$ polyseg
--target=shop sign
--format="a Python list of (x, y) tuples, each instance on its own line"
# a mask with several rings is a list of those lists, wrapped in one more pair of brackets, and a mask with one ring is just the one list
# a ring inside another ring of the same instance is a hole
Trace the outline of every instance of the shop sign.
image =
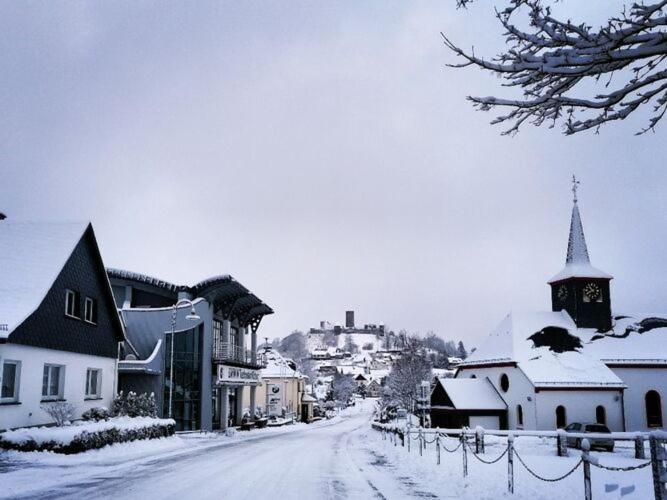
[(231, 383), (254, 384), (259, 383), (259, 370), (253, 370), (223, 365), (218, 365), (217, 379), (218, 383)]
[(267, 410), (268, 416), (281, 416), (282, 414), (283, 389), (281, 384), (267, 384)]

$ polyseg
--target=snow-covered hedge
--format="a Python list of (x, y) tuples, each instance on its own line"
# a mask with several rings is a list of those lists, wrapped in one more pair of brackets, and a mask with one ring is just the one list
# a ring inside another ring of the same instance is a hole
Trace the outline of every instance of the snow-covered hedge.
[(148, 417), (117, 417), (106, 421), (90, 422), (77, 422), (71, 426), (61, 427), (47, 427), (25, 428), (0, 433), (0, 448), (11, 449), (21, 451), (52, 451), (57, 453), (70, 454), (101, 448), (110, 444), (137, 440), (158, 438), (173, 435), (175, 431), (175, 422), (171, 419), (160, 419)]

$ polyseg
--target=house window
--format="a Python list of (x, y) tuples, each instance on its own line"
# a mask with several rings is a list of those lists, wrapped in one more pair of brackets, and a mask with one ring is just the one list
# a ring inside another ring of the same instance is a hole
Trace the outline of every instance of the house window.
[(101, 383), (102, 371), (99, 369), (94, 369), (88, 368), (86, 376), (86, 389), (85, 396), (90, 399), (97, 398), (101, 398)]
[(517, 415), (517, 426), (523, 426), (523, 412), (522, 407), (521, 405), (517, 405), (516, 411)]
[(84, 313), (84, 318), (86, 322), (93, 324), (97, 324), (97, 300), (86, 296), (85, 300)]
[(65, 295), (66, 295), (65, 314), (70, 317), (79, 319), (80, 317), (79, 297), (79, 293), (72, 290), (67, 289)]
[(501, 389), (503, 392), (507, 392), (509, 388), (509, 380), (508, 376), (504, 373), (503, 373), (500, 378), (500, 385)]
[(661, 399), (659, 394), (656, 390), (651, 390), (646, 393), (645, 399), (647, 427), (662, 427), (662, 416)]
[(20, 370), (20, 362), (6, 360), (2, 366), (2, 380), (0, 396), (0, 403), (5, 403), (18, 402)]
[(560, 405), (556, 408), (556, 428), (558, 429), (566, 427), (567, 423), (566, 416), (566, 410), (564, 406)]
[(606, 425), (606, 410), (604, 406), (600, 405), (596, 407), (596, 422), (600, 424)]
[(51, 400), (62, 399), (62, 390), (64, 383), (64, 366), (45, 364), (43, 374), (42, 397), (43, 400)]

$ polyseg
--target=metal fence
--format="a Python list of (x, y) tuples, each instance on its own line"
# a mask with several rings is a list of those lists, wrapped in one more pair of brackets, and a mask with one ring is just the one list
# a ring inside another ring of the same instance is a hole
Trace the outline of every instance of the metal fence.
[(254, 356), (252, 351), (230, 343), (222, 342), (218, 342), (213, 344), (213, 359), (217, 361), (226, 361), (233, 362), (255, 366), (266, 366), (262, 356)]
[[(575, 473), (581, 467), (583, 471), (584, 500), (592, 500), (591, 479), (591, 468), (620, 472), (631, 471), (651, 466), (656, 500), (667, 500), (667, 433), (662, 432), (644, 433), (616, 433), (615, 440), (627, 440), (631, 439), (635, 441), (635, 458), (644, 459), (644, 437), (648, 438), (651, 452), (651, 459), (637, 465), (626, 467), (613, 467), (600, 464), (596, 458), (591, 456), (589, 439), (598, 436), (590, 433), (578, 435), (568, 433), (567, 436), (581, 438), (581, 459), (566, 472), (556, 477), (546, 477), (536, 472), (516, 450), (514, 446), (515, 436), (526, 436), (551, 437), (556, 438), (558, 456), (567, 455), (567, 444), (564, 432), (538, 431), (486, 431), (479, 427), (475, 429), (429, 429), (392, 426), (387, 424), (374, 423), (373, 428), (380, 431), (383, 439), (390, 439), (397, 447), (400, 439), (400, 443), (409, 453), (415, 440), (421, 457), (427, 445), (435, 445), (437, 465), (441, 463), (441, 452), (454, 453), (461, 449), (463, 477), (468, 476), (468, 455), (470, 454), (482, 464), (495, 464), (507, 456), (507, 487), (510, 494), (514, 494), (514, 470), (515, 458), (528, 473), (539, 480), (549, 483), (559, 482)], [(499, 455), (491, 459), (485, 457), (484, 435), (486, 434), (507, 436), (507, 445)], [(459, 443), (449, 449), (446, 443), (456, 439)], [(641, 446), (641, 454), (637, 449), (639, 442)], [(609, 439), (609, 434), (600, 434)]]

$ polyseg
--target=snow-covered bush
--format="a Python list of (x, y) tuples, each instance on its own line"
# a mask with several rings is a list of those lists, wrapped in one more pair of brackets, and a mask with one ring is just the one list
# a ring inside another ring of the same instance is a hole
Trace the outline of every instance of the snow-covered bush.
[(121, 391), (112, 402), (111, 411), (112, 416), (147, 417), (157, 417), (157, 408), (154, 393), (147, 394), (143, 393), (138, 396), (135, 392), (131, 391), (126, 395)]
[(104, 420), (104, 421), (108, 420), (111, 416), (109, 411), (104, 407), (96, 407), (88, 410), (83, 413), (81, 417), (85, 421), (99, 421)]
[(0, 448), (22, 451), (52, 451), (56, 453), (69, 454), (77, 453), (100, 448), (110, 444), (171, 436), (175, 431), (175, 422), (170, 419), (157, 419), (145, 417), (134, 418), (124, 417), (118, 417), (107, 421), (76, 423), (72, 426), (59, 428), (55, 427), (26, 428), (0, 433)]
[(65, 402), (53, 402), (41, 405), (41, 409), (47, 413), (54, 421), (57, 427), (61, 427), (69, 424), (73, 418), (76, 407), (73, 404)]

